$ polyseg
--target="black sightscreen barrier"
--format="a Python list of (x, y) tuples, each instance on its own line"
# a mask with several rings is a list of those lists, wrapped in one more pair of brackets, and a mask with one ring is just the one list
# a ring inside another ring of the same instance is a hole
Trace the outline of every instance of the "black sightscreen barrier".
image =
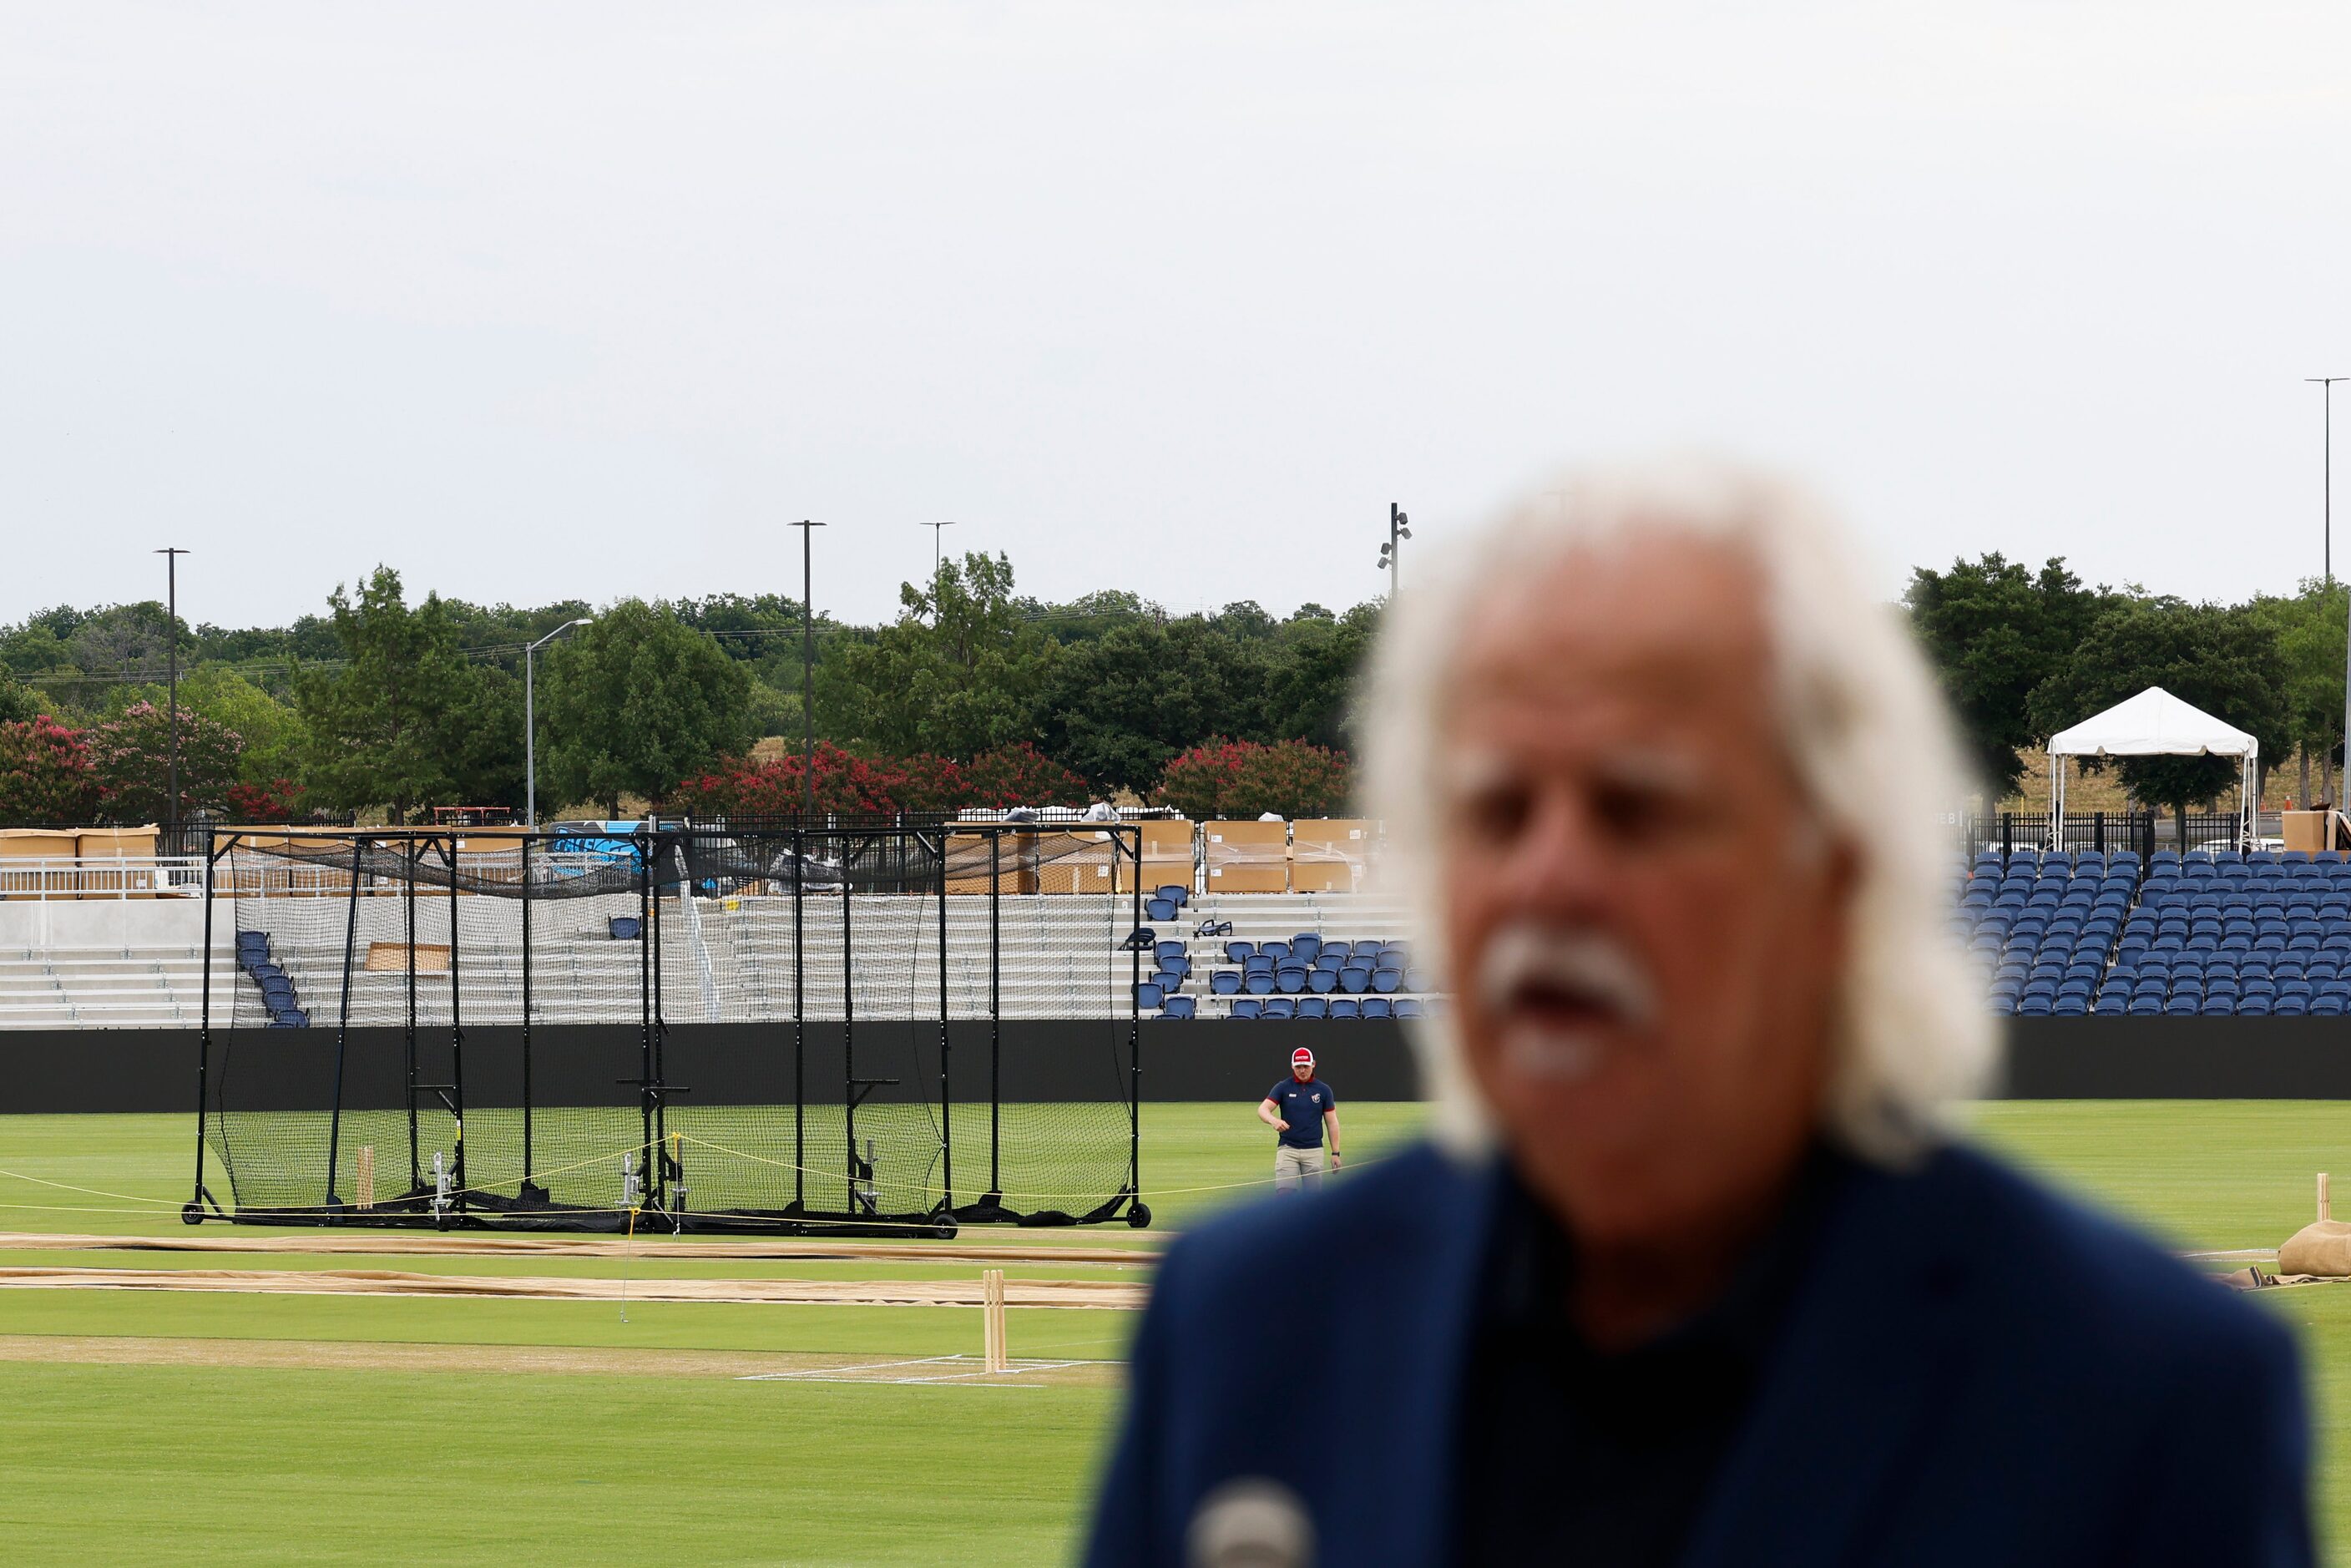
[[(755, 832), (689, 824), (604, 833), (508, 830), (218, 830), (208, 846), (196, 1190), (184, 1216), (266, 1223), (951, 1232), (958, 1222), (1148, 1224), (1139, 1193), (1141, 909), (1140, 831), (1119, 824), (947, 823), (935, 827), (795, 828)], [(1062, 1075), (1076, 1024), (1078, 1098), (1007, 1100), (1028, 1026), (1047, 1020)]]

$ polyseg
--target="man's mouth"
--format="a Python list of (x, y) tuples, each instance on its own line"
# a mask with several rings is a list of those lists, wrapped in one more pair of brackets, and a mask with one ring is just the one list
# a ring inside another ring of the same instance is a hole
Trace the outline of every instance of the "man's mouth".
[(1590, 932), (1518, 923), (1497, 931), (1486, 946), (1479, 975), (1480, 996), (1499, 1031), (1506, 1061), (1517, 1070), (1552, 1078), (1580, 1078), (1596, 1068), (1608, 1043), (1651, 1021), (1656, 1009), (1656, 991), (1644, 967), (1615, 939)]

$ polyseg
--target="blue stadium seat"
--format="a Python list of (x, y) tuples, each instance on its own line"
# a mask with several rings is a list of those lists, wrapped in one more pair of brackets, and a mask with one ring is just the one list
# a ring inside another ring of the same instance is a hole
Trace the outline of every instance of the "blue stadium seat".
[(1374, 971), (1372, 977), (1373, 991), (1384, 995), (1395, 992), (1402, 988), (1404, 971), (1400, 968), (1384, 967)]
[(1294, 1017), (1294, 1002), (1288, 997), (1276, 997), (1264, 1003), (1263, 1017), (1269, 1019), (1288, 1020)]
[(1276, 978), (1271, 969), (1253, 969), (1244, 976), (1243, 988), (1251, 997), (1270, 997), (1276, 992)]
[(1393, 1005), (1387, 998), (1375, 996), (1363, 999), (1361, 1003), (1361, 1016), (1365, 1019), (1380, 1019), (1392, 1018), (1394, 1014)]
[(1311, 966), (1322, 948), (1322, 939), (1318, 933), (1306, 932), (1296, 934), (1290, 945), (1290, 956)]
[(1320, 996), (1302, 997), (1297, 1001), (1295, 1017), (1300, 1019), (1316, 1019), (1328, 1018), (1329, 1001), (1324, 998)]
[(1359, 1018), (1361, 1005), (1354, 998), (1338, 997), (1328, 999), (1329, 1017), (1334, 1019)]
[(1361, 964), (1352, 963), (1340, 973), (1340, 988), (1349, 994), (1359, 995), (1371, 989), (1374, 977), (1374, 970)]
[(1226, 946), (1226, 954), (1228, 961), (1238, 964), (1244, 964), (1257, 955), (1256, 943), (1249, 941), (1228, 941)]
[(1305, 991), (1311, 971), (1301, 963), (1291, 961), (1278, 965), (1275, 978), (1277, 988), (1285, 995), (1295, 995)]
[(608, 933), (611, 939), (631, 941), (639, 939), (642, 932), (641, 919), (635, 916), (615, 915), (608, 919)]
[(1326, 995), (1336, 990), (1339, 973), (1335, 970), (1318, 967), (1310, 971), (1306, 977), (1308, 988), (1318, 996)]
[(1163, 884), (1155, 889), (1152, 895), (1155, 899), (1166, 901), (1179, 909), (1188, 904), (1190, 889), (1183, 884)]
[(1196, 1006), (1196, 998), (1188, 996), (1176, 996), (1166, 998), (1162, 1014), (1163, 1018), (1188, 1019), (1195, 1018)]
[(1269, 941), (1262, 944), (1259, 949), (1259, 956), (1269, 958), (1278, 964), (1290, 956), (1289, 944), (1280, 941)]
[(1234, 1000), (1228, 1016), (1237, 1019), (1256, 1019), (1260, 1018), (1262, 1004), (1257, 998), (1247, 998)]
[(1186, 945), (1181, 940), (1165, 940), (1156, 943), (1154, 949), (1156, 956), (1162, 960), (1185, 957), (1187, 951)]
[(1407, 997), (1396, 999), (1394, 1003), (1394, 1016), (1399, 1019), (1419, 1018), (1425, 1016), (1425, 1004), (1421, 998)]
[(1242, 977), (1238, 970), (1220, 969), (1213, 972), (1210, 977), (1210, 987), (1212, 994), (1221, 996), (1238, 995), (1242, 988)]
[(1146, 900), (1144, 907), (1146, 918), (1155, 921), (1172, 921), (1177, 917), (1178, 906), (1167, 900), (1155, 897)]
[(1139, 1008), (1152, 1009), (1159, 1008), (1165, 999), (1164, 988), (1156, 982), (1139, 982), (1134, 988), (1136, 1003)]

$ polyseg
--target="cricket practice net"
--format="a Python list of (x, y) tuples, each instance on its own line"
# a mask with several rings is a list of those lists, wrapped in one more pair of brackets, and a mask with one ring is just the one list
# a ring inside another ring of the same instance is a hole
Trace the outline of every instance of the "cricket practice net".
[[(594, 1228), (952, 1229), (959, 1222), (1148, 1224), (1138, 1193), (1140, 842), (1133, 827), (950, 823), (935, 829), (828, 827), (750, 833), (683, 824), (613, 831), (489, 830), (216, 831), (209, 851), (196, 1193), (183, 1214), (266, 1223), (465, 1224)], [(207, 1156), (225, 1181), (227, 1206), (207, 1186)], [(215, 921), (234, 928), (233, 946), (214, 947)]]

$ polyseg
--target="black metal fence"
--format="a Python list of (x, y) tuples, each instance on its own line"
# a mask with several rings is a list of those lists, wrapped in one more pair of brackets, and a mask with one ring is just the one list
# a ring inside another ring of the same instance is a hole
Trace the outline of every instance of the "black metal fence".
[[(2242, 823), (2236, 811), (2171, 813), (2143, 811), (2066, 813), (2053, 840), (2047, 812), (2008, 812), (1959, 815), (1952, 819), (1960, 852), (1970, 857), (1985, 849), (2007, 854), (2055, 849), (2074, 853), (2128, 852), (2148, 860), (2158, 849), (2177, 852), (2238, 847)], [(2255, 837), (2275, 837), (2281, 831), (2277, 813), (2266, 813), (2256, 818)]]

